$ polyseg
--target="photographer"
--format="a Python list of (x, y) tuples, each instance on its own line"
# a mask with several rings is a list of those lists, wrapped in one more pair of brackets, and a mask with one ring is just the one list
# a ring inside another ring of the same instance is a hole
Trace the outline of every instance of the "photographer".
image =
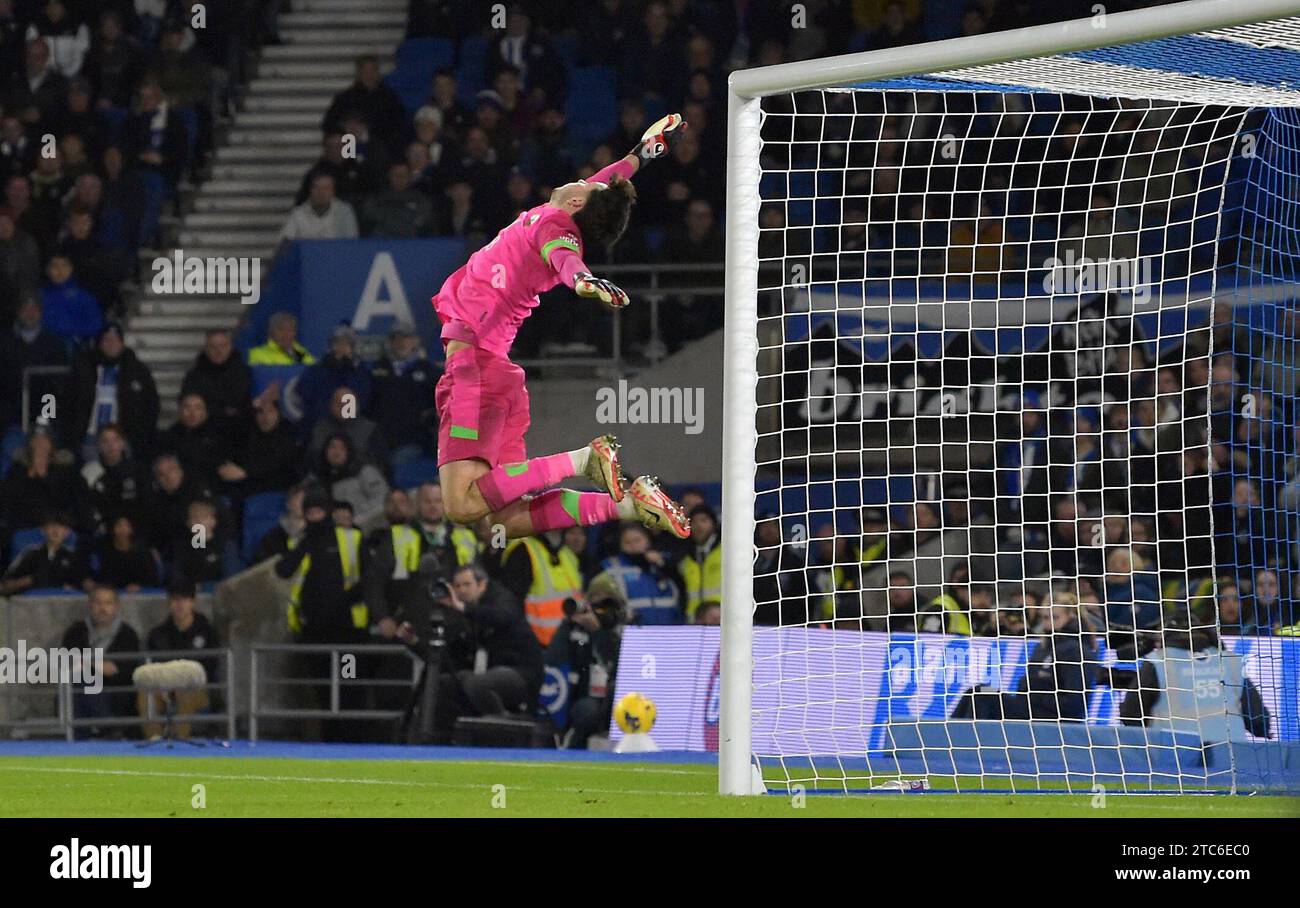
[(569, 705), (564, 746), (576, 749), (587, 749), (588, 738), (609, 727), (612, 705), (611, 693), (617, 669), (622, 630), (628, 619), (628, 609), (617, 580), (607, 572), (594, 577), (588, 586), (584, 600), (567, 599), (564, 606), (565, 617), (545, 652), (547, 664), (564, 670), (567, 676)]
[(435, 724), (440, 732), (449, 733), (459, 717), (501, 715), (507, 713), (530, 713), (537, 708), (538, 694), (544, 675), (542, 650), (518, 602), (500, 585), (490, 580), (481, 565), (469, 564), (455, 569), (445, 605), (467, 618), (473, 639), (481, 654), (475, 661), (486, 661), (482, 672), (464, 668), (441, 675)]

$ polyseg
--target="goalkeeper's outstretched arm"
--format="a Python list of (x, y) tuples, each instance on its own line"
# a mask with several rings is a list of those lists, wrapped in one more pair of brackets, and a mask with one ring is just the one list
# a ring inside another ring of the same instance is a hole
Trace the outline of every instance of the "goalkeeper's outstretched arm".
[(687, 128), (687, 124), (680, 114), (672, 113), (660, 119), (646, 129), (640, 142), (628, 154), (597, 172), (588, 181), (606, 183), (616, 175), (628, 180), (645, 164), (667, 153), (670, 149), (672, 140)]

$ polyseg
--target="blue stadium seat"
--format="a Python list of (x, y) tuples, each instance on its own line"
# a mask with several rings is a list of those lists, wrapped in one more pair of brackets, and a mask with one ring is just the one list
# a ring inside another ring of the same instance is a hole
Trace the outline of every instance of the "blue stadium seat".
[(16, 452), (26, 444), (26, 436), (20, 426), (13, 426), (6, 430), (0, 441), (0, 478), (6, 473), (13, 462), (13, 458)]
[[(11, 559), (24, 549), (30, 546), (42, 544), (43, 535), (41, 527), (31, 527), (15, 530), (11, 538), (10, 554)], [(77, 541), (77, 535), (74, 530), (69, 535), (65, 544), (70, 547), (75, 548)]]
[(248, 497), (244, 502), (242, 545), (242, 553), (246, 562), (251, 562), (255, 550), (262, 537), (274, 527), (284, 509), (287, 496), (281, 492), (269, 492)]
[(403, 488), (412, 488), (437, 477), (438, 473), (436, 459), (428, 457), (419, 457), (411, 460), (397, 466), (394, 470), (394, 485)]
[(464, 39), (461, 43), (456, 69), (459, 100), (464, 104), (472, 106), (475, 94), (487, 85), (485, 71), (489, 44), (487, 39), (481, 36), (472, 36)]
[(617, 86), (617, 74), (613, 69), (606, 67), (578, 67), (570, 70), (566, 115), (569, 130), (573, 133), (575, 138), (584, 142), (588, 152), (614, 129), (618, 123)]
[(452, 67), (455, 56), (455, 49), (452, 40), (439, 38), (413, 38), (405, 40), (398, 48), (395, 57), (395, 68), (384, 80), (398, 95), (408, 112), (413, 112), (423, 105), (428, 96), (433, 76), (438, 69)]

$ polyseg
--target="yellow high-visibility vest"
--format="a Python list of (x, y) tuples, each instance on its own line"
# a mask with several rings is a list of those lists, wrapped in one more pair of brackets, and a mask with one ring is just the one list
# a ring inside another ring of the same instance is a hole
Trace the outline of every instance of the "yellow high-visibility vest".
[(563, 619), (563, 603), (566, 598), (581, 598), (583, 588), (580, 564), (575, 553), (566, 546), (561, 546), (556, 557), (538, 537), (526, 537), (514, 540), (507, 545), (503, 557), (507, 559), (515, 548), (522, 544), (529, 556), (532, 567), (532, 582), (525, 598), (525, 613), (533, 632), (544, 646), (553, 638)]
[(296, 359), (286, 354), (275, 342), (269, 341), (265, 344), (253, 348), (249, 351), (248, 360), (249, 365), (310, 365), (315, 363), (315, 359), (305, 347), (295, 341), (293, 349), (301, 359)]
[(405, 524), (399, 524), (389, 527), (394, 560), (394, 566), (391, 579), (398, 580), (406, 579), (418, 570), (420, 557), (420, 537), (413, 528)]
[(680, 564), (680, 571), (685, 585), (686, 613), (689, 620), (693, 620), (696, 610), (703, 601), (721, 601), (722, 585), (722, 547), (719, 541), (700, 563), (693, 554), (683, 559)]
[[(349, 590), (360, 581), (360, 554), (362, 537), (360, 530), (335, 527), (345, 588)], [(311, 566), (311, 556), (306, 554), (300, 563), (291, 583), (288, 616), (288, 627), (294, 633), (300, 633), (303, 628), (301, 617), (301, 594), (304, 583)], [(351, 607), (351, 616), (353, 627), (361, 631), (369, 626), (369, 608), (362, 602)]]
[(482, 546), (476, 534), (469, 528), (457, 526), (451, 532), (450, 539), (456, 554), (458, 567), (473, 563), (481, 552)]

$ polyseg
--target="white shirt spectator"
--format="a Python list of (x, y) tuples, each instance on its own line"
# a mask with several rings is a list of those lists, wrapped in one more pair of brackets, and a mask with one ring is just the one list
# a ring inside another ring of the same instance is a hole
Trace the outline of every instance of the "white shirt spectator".
[(318, 213), (309, 200), (293, 209), (281, 234), (283, 240), (313, 239), (356, 239), (359, 235), (358, 224), (353, 206), (345, 201), (335, 198), (322, 213)]

